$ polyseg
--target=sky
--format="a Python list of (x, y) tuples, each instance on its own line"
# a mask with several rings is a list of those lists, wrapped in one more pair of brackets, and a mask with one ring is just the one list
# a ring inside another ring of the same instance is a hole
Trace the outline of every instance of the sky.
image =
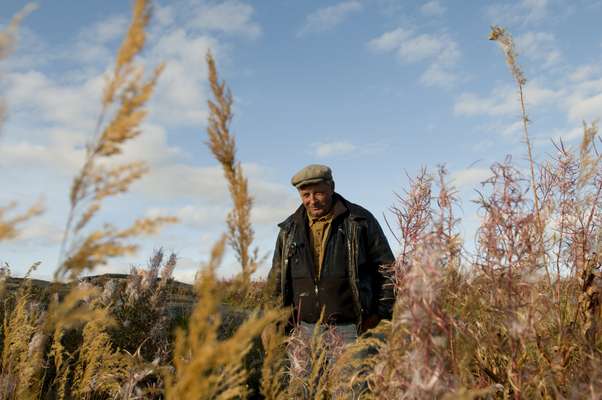
[[(216, 240), (226, 231), (225, 218), (231, 204), (222, 171), (206, 147), (208, 84), (204, 57), (209, 48), (217, 60), (219, 72), (234, 93), (234, 118), (231, 127), (255, 203), (252, 215), (259, 255), (265, 257), (257, 276), (267, 274), (279, 223), (301, 204), (289, 178), (306, 164), (319, 163), (331, 166), (338, 193), (370, 210), (383, 225), (395, 253), (399, 247), (385, 223), (385, 217), (396, 229), (391, 208), (412, 177), (424, 166), (433, 172), (440, 163), (446, 166), (460, 199), (461, 230), (467, 247), (472, 245), (479, 216), (473, 202), (490, 166), (510, 155), (520, 168), (527, 167), (517, 91), (498, 45), (488, 40), (490, 25), (503, 25), (513, 35), (527, 81), (526, 97), (536, 160), (553, 152), (552, 140), (561, 139), (571, 146), (578, 146), (583, 123), (598, 120), (602, 111), (602, 0), (447, 1), (355, 0), (337, 1), (261, 0), (183, 0), (155, 2), (147, 46), (139, 59), (148, 72), (161, 62), (166, 63), (140, 136), (125, 147), (124, 159), (148, 161), (151, 171), (125, 194), (105, 202), (95, 222), (125, 227), (137, 217), (175, 214), (182, 222), (136, 242), (142, 246), (136, 255), (115, 259), (93, 272), (128, 272), (131, 266), (144, 266), (154, 250), (160, 247), (179, 256), (175, 278), (190, 282)], [(8, 104), (8, 117), (0, 135), (0, 205), (17, 201), (21, 210), (41, 199), (47, 211), (24, 226), (18, 239), (0, 242), (0, 263), (9, 265), (13, 275), (20, 276), (36, 261), (42, 261), (33, 277), (48, 279), (53, 275), (69, 206), (69, 187), (84, 158), (84, 145), (91, 138), (100, 109), (100, 95), (131, 14), (131, 2), (120, 0), (87, 1), (45, 0), (22, 23), (15, 52), (0, 65), (0, 95)], [(1, 0), (0, 27), (27, 3), (23, 1)], [(218, 273), (226, 277), (236, 274), (239, 268), (230, 249)]]

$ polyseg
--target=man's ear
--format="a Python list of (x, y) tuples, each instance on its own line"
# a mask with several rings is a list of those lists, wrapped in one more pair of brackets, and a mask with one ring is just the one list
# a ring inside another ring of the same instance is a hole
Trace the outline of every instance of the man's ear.
[(331, 181), (331, 187), (334, 192), (335, 186), (335, 182), (333, 181)]

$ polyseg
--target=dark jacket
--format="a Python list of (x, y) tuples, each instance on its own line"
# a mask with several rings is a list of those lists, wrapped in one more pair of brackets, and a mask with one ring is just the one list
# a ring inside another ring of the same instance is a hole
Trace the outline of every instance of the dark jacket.
[(274, 289), (274, 295), (280, 297), (282, 306), (294, 306), (295, 314), (302, 321), (313, 323), (319, 319), (321, 310), (325, 308), (325, 321), (335, 323), (361, 323), (362, 319), (371, 315), (390, 320), (393, 303), (393, 290), (389, 272), (380, 266), (393, 263), (394, 258), (382, 229), (372, 214), (360, 206), (349, 202), (335, 192), (333, 202), (339, 200), (344, 207), (343, 212), (337, 213), (333, 219), (326, 243), (323, 266), (320, 278), (316, 277), (315, 269), (309, 238), (307, 213), (302, 204), (294, 213), (281, 223), (269, 279)]

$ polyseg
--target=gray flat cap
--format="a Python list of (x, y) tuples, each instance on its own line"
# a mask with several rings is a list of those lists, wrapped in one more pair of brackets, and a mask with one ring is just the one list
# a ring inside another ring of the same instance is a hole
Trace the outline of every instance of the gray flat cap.
[(305, 167), (296, 173), (291, 179), (291, 184), (298, 188), (305, 185), (316, 183), (323, 181), (333, 181), (331, 169), (328, 166), (316, 164), (312, 164)]

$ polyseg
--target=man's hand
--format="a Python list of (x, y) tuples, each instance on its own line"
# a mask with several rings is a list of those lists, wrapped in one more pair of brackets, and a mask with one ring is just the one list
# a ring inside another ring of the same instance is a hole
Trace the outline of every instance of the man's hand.
[(381, 319), (378, 315), (373, 314), (373, 315), (368, 316), (362, 320), (361, 326), (360, 333), (363, 333), (370, 329), (372, 329), (376, 327), (379, 323)]

